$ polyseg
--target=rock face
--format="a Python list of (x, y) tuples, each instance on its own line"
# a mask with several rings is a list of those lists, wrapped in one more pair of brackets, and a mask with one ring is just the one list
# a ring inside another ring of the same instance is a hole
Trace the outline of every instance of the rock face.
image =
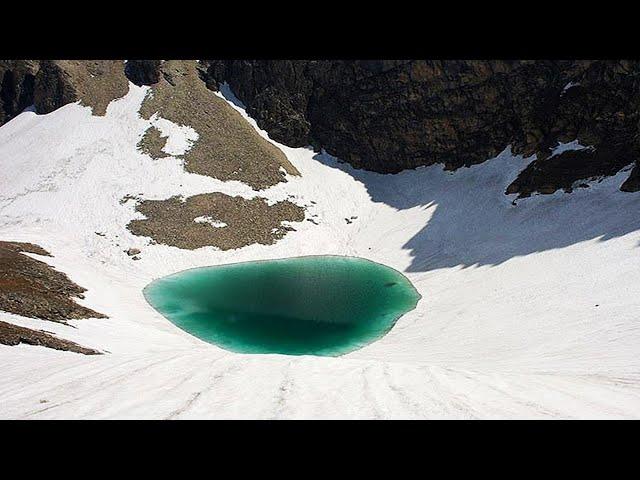
[(632, 170), (630, 175), (626, 181), (622, 185), (620, 188), (622, 191), (629, 192), (635, 192), (640, 191), (640, 161), (637, 160), (635, 165)]
[(167, 136), (163, 137), (161, 131), (154, 126), (151, 126), (144, 134), (137, 146), (142, 152), (150, 156), (154, 159), (164, 158), (164, 157), (168, 156), (163, 150), (167, 142)]
[(55, 61), (43, 60), (40, 64), (40, 69), (36, 78), (36, 86), (33, 100), (37, 112), (45, 114), (53, 111), (69, 103), (77, 101), (78, 97), (69, 77), (65, 73), (63, 69)]
[[(510, 193), (528, 194), (541, 189), (548, 193), (592, 176), (609, 175), (639, 158), (640, 82), (640, 61), (545, 61), (397, 60), (377, 61), (213, 60), (207, 62), (206, 82), (211, 89), (226, 81), (260, 126), (276, 140), (292, 146), (312, 145), (322, 148), (357, 167), (387, 173), (440, 162), (449, 170), (480, 163), (497, 154), (510, 144), (514, 153), (537, 154), (536, 175), (527, 175), (509, 187)], [(596, 149), (588, 168), (577, 168), (575, 155), (558, 155), (545, 162), (558, 142), (568, 143), (574, 140)]]
[[(507, 194), (518, 193), (520, 197), (526, 197), (535, 192), (549, 194), (561, 189), (570, 192), (577, 180), (595, 178), (614, 175), (621, 169), (631, 163), (633, 159), (629, 157), (629, 153), (623, 149), (613, 149), (608, 145), (602, 145), (596, 149), (569, 150), (548, 158), (537, 159), (527, 166), (509, 186), (506, 191)], [(587, 186), (582, 183), (577, 186)], [(622, 186), (620, 190), (625, 190)], [(629, 183), (629, 179), (625, 184)]]
[(161, 75), (161, 67), (162, 61), (158, 60), (128, 60), (125, 69), (125, 74), (131, 82), (139, 86), (146, 85), (152, 85), (159, 82)]
[(28, 60), (0, 60), (0, 125), (5, 123), (28, 107), (32, 105), (33, 101), (35, 78), (39, 68), (39, 62)]

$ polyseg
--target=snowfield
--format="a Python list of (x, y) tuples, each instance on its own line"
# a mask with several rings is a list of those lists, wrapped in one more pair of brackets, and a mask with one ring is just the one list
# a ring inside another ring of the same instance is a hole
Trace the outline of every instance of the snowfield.
[[(511, 155), (509, 150), (480, 165), (446, 173), (439, 164), (390, 176), (356, 170), (325, 154), (278, 145), (301, 174), (260, 193), (239, 182), (225, 182), (185, 172), (179, 158), (150, 159), (135, 148), (145, 129), (153, 122), (169, 137), (168, 154), (181, 155), (198, 134), (162, 119), (142, 120), (137, 112), (148, 88), (131, 85), (128, 95), (111, 103), (104, 117), (91, 116), (91, 109), (73, 103), (45, 116), (27, 111), (0, 128), (0, 240), (36, 243), (51, 252), (54, 258), (33, 256), (55, 267), (88, 291), (81, 303), (110, 317), (72, 321), (69, 326), (0, 312), (0, 320), (47, 331), (106, 353), (94, 357), (24, 345), (0, 347), (0, 418), (634, 418), (640, 418), (640, 195), (618, 191), (629, 171), (567, 194), (561, 192), (515, 201), (503, 191), (531, 160)], [(322, 254), (360, 256), (403, 271), (423, 296), (416, 309), (400, 319), (388, 335), (365, 348), (338, 358), (234, 354), (203, 342), (175, 327), (146, 303), (141, 290), (153, 279), (188, 268), (251, 260)], [(178, 194), (187, 196), (216, 191), (245, 197), (264, 196), (271, 202), (288, 199), (307, 207), (307, 221), (293, 224), (296, 229), (272, 246), (253, 245), (226, 253), (209, 247), (191, 251), (155, 244), (127, 232), (126, 223), (139, 216), (132, 201), (120, 203), (125, 194), (159, 200)], [(124, 251), (139, 247), (141, 260), (133, 261)], [(236, 109), (244, 112), (224, 89)], [(351, 225), (344, 220), (357, 215)]]

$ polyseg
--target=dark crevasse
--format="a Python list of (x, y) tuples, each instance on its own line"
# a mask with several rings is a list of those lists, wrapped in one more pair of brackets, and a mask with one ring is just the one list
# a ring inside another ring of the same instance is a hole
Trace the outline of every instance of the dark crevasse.
[(240, 263), (187, 270), (152, 282), (145, 290), (145, 295), (150, 304), (177, 326), (203, 340), (228, 350), (241, 353), (276, 353), (294, 355), (313, 355), (336, 356), (358, 349), (384, 336), (402, 315), (415, 308), (420, 296), (413, 286), (402, 274), (391, 268), (360, 258), (332, 256), (314, 256), (287, 259)]

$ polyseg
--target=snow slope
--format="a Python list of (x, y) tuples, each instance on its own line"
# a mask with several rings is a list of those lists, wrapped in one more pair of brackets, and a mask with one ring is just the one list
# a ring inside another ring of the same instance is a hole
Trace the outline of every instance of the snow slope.
[[(513, 156), (507, 151), (483, 164), (451, 173), (436, 165), (390, 176), (355, 170), (326, 155), (279, 145), (302, 175), (259, 193), (274, 202), (291, 196), (319, 225), (305, 221), (273, 246), (254, 245), (226, 253), (210, 247), (192, 251), (148, 243), (148, 239), (131, 235), (124, 226), (137, 215), (133, 202), (119, 202), (127, 194), (151, 200), (216, 191), (249, 197), (259, 194), (243, 184), (186, 173), (176, 157), (154, 160), (136, 150), (136, 144), (151, 121), (162, 126), (172, 155), (180, 155), (195, 137), (193, 131), (162, 120), (145, 121), (136, 114), (147, 88), (131, 85), (128, 96), (111, 103), (105, 117), (92, 116), (90, 109), (73, 103), (45, 116), (26, 111), (0, 129), (0, 239), (38, 243), (55, 256), (42, 258), (88, 290), (82, 303), (110, 317), (73, 321), (71, 327), (0, 312), (0, 317), (15, 324), (52, 331), (62, 337), (109, 353), (97, 357), (28, 346), (0, 347), (0, 418), (640, 418), (640, 195), (617, 191), (627, 172), (568, 194), (537, 196), (516, 202), (502, 192), (531, 159)], [(173, 326), (146, 303), (141, 289), (153, 279), (191, 267), (311, 254), (355, 255), (383, 263), (404, 272), (423, 296), (416, 310), (402, 317), (388, 336), (362, 349), (339, 358), (233, 354), (203, 342)], [(141, 260), (133, 262), (124, 251), (132, 246), (142, 249)], [(228, 99), (244, 114), (236, 99)], [(344, 220), (357, 215), (352, 225)]]

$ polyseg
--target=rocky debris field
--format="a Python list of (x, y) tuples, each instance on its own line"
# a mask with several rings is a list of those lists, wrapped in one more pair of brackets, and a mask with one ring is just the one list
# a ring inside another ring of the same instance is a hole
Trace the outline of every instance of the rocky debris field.
[(262, 198), (246, 199), (239, 196), (231, 196), (220, 193), (199, 194), (188, 198), (173, 197), (166, 200), (145, 200), (136, 206), (137, 211), (145, 215), (146, 219), (130, 221), (128, 228), (133, 234), (150, 237), (158, 243), (165, 244), (185, 249), (195, 249), (207, 246), (214, 246), (222, 250), (236, 249), (255, 243), (269, 245), (281, 238), (294, 227), (283, 225), (283, 222), (299, 222), (305, 219), (304, 208), (286, 200), (270, 205)]
[(34, 244), (0, 241), (0, 310), (23, 316), (64, 323), (69, 319), (94, 318), (107, 318), (102, 314), (94, 311), (75, 302), (73, 298), (83, 298), (83, 294), (86, 290), (73, 282), (63, 273), (56, 270), (47, 264), (23, 253), (29, 253), (46, 256), (51, 256), (47, 251)]
[(11, 346), (15, 346), (19, 344), (25, 344), (50, 348), (57, 350), (69, 351), (89, 355), (97, 355), (102, 353), (99, 351), (81, 346), (71, 341), (59, 338), (49, 333), (18, 326), (0, 321), (0, 344)]

